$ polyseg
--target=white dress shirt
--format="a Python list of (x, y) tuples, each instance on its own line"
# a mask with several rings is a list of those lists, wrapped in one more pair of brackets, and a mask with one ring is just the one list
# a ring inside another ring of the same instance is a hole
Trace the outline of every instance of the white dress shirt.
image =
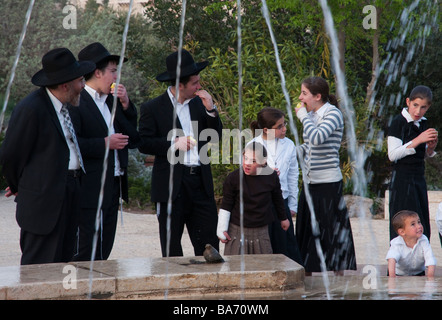
[(262, 134), (248, 142), (250, 143), (254, 141), (260, 143), (266, 147), (267, 153), (267, 163), (270, 168), (279, 170), (279, 176), (283, 198), (288, 200), (288, 205), (290, 210), (297, 212), (298, 198), (298, 181), (299, 171), (295, 145), (292, 140), (288, 139), (289, 138), (267, 140), (263, 139)]
[[(111, 113), (108, 106), (106, 102), (108, 95), (101, 95), (94, 89), (87, 85), (85, 85), (85, 89), (90, 95), (94, 101), (103, 117), (109, 131), (110, 128), (110, 134), (115, 134), (115, 130), (113, 124), (111, 121)], [(114, 176), (119, 176), (124, 175), (124, 171), (121, 169), (117, 150), (114, 150), (115, 164), (115, 169)]]
[(422, 235), (413, 248), (408, 247), (402, 237), (398, 236), (390, 241), (390, 247), (387, 253), (386, 259), (395, 259), (396, 263), (396, 275), (403, 276), (410, 275), (415, 275), (425, 271), (425, 267), (432, 265), (436, 265), (436, 260), (427, 237)]
[[(170, 99), (174, 107), (176, 103), (176, 113), (178, 118), (180, 122), (185, 136), (190, 136), (194, 138), (194, 139), (198, 141), (198, 137), (195, 137), (193, 127), (194, 124), (192, 123), (190, 115), (189, 103), (191, 99), (188, 99), (183, 102), (183, 104), (179, 103), (174, 96), (171, 91), (171, 87), (169, 87), (167, 91)], [(197, 144), (192, 148), (184, 153), (184, 160), (183, 164), (187, 166), (196, 166), (200, 165), (198, 150)], [(194, 125), (198, 125), (196, 121)]]

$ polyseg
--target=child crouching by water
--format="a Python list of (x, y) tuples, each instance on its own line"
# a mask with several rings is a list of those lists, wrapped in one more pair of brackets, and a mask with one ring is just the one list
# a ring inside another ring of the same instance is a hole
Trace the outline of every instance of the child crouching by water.
[(388, 261), (388, 272), (390, 277), (401, 276), (424, 276), (426, 267), (427, 267), (427, 277), (434, 277), (436, 261), (434, 256), (428, 239), (423, 233), (423, 227), (420, 221), (419, 215), (415, 212), (407, 210), (401, 210), (393, 216), (392, 223), (394, 229), (399, 236), (391, 240), (391, 245), (386, 257)]
[(272, 205), (276, 207), (277, 216), (281, 223), (282, 229), (286, 231), (290, 226), (287, 217), (279, 179), (277, 172), (266, 165), (267, 152), (263, 145), (254, 141), (245, 147), (243, 154), (243, 164), (241, 168), (230, 173), (224, 182), (223, 189), (223, 200), (219, 213), (217, 233), (218, 238), (225, 244), (224, 255), (241, 255), (240, 200), (240, 170), (243, 170), (243, 208), (244, 254), (273, 254), (267, 226), (273, 221)]

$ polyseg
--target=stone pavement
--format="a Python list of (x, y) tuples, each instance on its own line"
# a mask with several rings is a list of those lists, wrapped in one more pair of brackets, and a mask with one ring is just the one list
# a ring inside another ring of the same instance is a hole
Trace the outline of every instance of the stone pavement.
[[(119, 218), (117, 232), (114, 247), (109, 260), (136, 258), (161, 258), (161, 252), (158, 233), (158, 223), (154, 214), (144, 214), (123, 212), (123, 222), (120, 214)], [(388, 220), (384, 219), (358, 218), (351, 218), (351, 222), (358, 265), (372, 264), (377, 265), (386, 265), (385, 256), (388, 249)], [(20, 262), (19, 234), (20, 230), (15, 219), (15, 203), (12, 198), (6, 198), (0, 193), (0, 267), (7, 266), (18, 266)], [(442, 250), (438, 236), (435, 221), (431, 220), (432, 228), (431, 244), (438, 263), (437, 274), (442, 274)], [(182, 240), (184, 256), (194, 256), (193, 249), (186, 231)], [(221, 254), (225, 250), (221, 246)]]

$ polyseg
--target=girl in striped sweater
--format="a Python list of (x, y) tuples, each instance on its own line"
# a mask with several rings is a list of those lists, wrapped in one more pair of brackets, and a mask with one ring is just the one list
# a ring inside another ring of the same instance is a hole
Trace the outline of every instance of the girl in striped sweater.
[(303, 135), (304, 143), (297, 148), (303, 176), (307, 183), (312, 202), (317, 227), (312, 231), (312, 218), (303, 186), (299, 199), (298, 212), (296, 223), (296, 235), (300, 251), (303, 258), (306, 274), (322, 271), (316, 245), (316, 240), (320, 243), (325, 260), (327, 271), (333, 271), (337, 274), (343, 274), (343, 270), (356, 270), (356, 260), (353, 240), (349, 217), (343, 197), (343, 187), (342, 176), (339, 164), (339, 150), (343, 134), (344, 126), (343, 116), (339, 109), (336, 97), (329, 94), (329, 86), (323, 78), (317, 77), (312, 77), (304, 80), (301, 87), (301, 93), (299, 97), (301, 105), (295, 109), (298, 118), (303, 126)]

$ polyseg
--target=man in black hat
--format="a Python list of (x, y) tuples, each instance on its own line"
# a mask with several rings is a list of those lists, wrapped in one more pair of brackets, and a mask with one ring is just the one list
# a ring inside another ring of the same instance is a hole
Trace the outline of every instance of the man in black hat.
[[(211, 137), (211, 142), (217, 142), (221, 138), (222, 126), (218, 112), (209, 93), (201, 88), (199, 72), (209, 65), (207, 61), (196, 63), (188, 51), (182, 49), (181, 56), (180, 80), (177, 88), (175, 84), (178, 52), (173, 53), (166, 58), (167, 71), (157, 76), (158, 81), (171, 83), (166, 92), (142, 105), (140, 109), (139, 131), (143, 143), (139, 148), (140, 152), (155, 156), (152, 177), (151, 200), (155, 203), (159, 222), (160, 239), (163, 256), (182, 256), (183, 252), (181, 244), (182, 233), (186, 224), (194, 250), (195, 255), (203, 255), (206, 244), (211, 244), (214, 248), (219, 249), (219, 241), (216, 235), (217, 219), (217, 210), (214, 196), (212, 175), (207, 153), (207, 136)], [(170, 227), (170, 246), (168, 247), (167, 207), (169, 196), (169, 181), (171, 162), (173, 166), (171, 223)], [(172, 118), (176, 107), (176, 121)]]
[[(106, 176), (103, 191), (103, 199), (100, 212), (100, 220), (96, 253), (93, 259), (106, 260), (109, 256), (113, 246), (117, 225), (118, 212), (120, 197), (128, 203), (128, 179), (127, 175), (128, 159), (128, 147), (134, 148), (137, 144), (139, 137), (137, 130), (137, 110), (129, 98), (125, 86), (121, 84), (114, 88), (117, 77), (117, 67), (121, 56), (113, 55), (100, 43), (95, 42), (82, 49), (78, 55), (79, 61), (93, 61), (96, 65), (96, 69), (85, 76), (86, 82), (85, 88), (81, 93), (80, 106), (71, 110), (71, 115), (77, 134), (87, 174), (82, 181), (81, 204), (81, 211), (79, 225), (78, 251), (73, 259), (78, 261), (91, 260), (92, 254), (93, 239), (96, 228), (96, 218), (102, 178), (104, 156), (107, 143), (109, 146)], [(112, 123), (111, 117), (114, 97), (117, 98), (115, 117)]]
[(3, 173), (9, 185), (7, 195), (16, 195), (16, 219), (21, 229), (20, 238), (20, 246), (22, 251), (21, 264), (64, 262), (70, 261), (73, 255), (78, 223), (80, 186), (80, 178), (84, 168), (76, 137), (67, 109), (68, 104), (78, 106), (80, 93), (84, 86), (84, 75), (95, 69), (95, 63), (87, 61), (78, 62), (70, 51), (64, 47), (50, 51), (43, 56), (42, 61), (43, 68), (32, 77), (32, 84), (42, 87), (31, 93), (16, 105), (12, 113), (0, 153), (0, 161)]

